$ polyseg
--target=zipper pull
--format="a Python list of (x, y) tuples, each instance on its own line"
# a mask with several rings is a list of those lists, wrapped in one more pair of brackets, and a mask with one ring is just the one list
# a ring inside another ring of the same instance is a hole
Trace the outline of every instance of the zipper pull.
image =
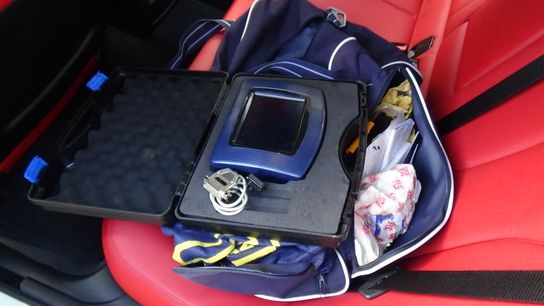
[(328, 292), (325, 279), (323, 275), (322, 274), (318, 272), (317, 276), (318, 280), (319, 289), (320, 297), (325, 297), (325, 296)]

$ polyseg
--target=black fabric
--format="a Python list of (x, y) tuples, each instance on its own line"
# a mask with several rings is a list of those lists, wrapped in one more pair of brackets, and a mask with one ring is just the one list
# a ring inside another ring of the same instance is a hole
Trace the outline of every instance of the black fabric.
[(233, 1), (231, 0), (201, 0), (198, 2), (204, 3), (215, 8), (220, 10), (225, 11), (229, 9)]
[(444, 135), (456, 129), (492, 109), (516, 94), (541, 80), (544, 76), (544, 55), (540, 57), (528, 64), (505, 79), (495, 85), (438, 121), (437, 124), (440, 134)]
[(151, 34), (155, 25), (161, 20), (171, 7), (175, 4), (176, 0), (155, 0), (151, 1), (129, 0), (117, 0), (115, 1), (110, 1), (111, 8), (110, 23), (135, 35), (144, 36)]
[(413, 293), (462, 297), (484, 299), (512, 301), (521, 302), (540, 303), (544, 304), (544, 271), (400, 271), (387, 278), (370, 289), (391, 290)]
[(47, 211), (33, 204), (28, 200), (27, 195), (30, 183), (23, 179), (23, 174), (30, 160), (37, 154), (45, 156), (51, 152), (60, 135), (64, 130), (66, 125), (80, 106), (80, 101), (84, 101), (87, 96), (84, 91), (77, 94), (74, 99), (46, 131), (40, 137), (9, 173), (0, 174), (0, 243), (38, 262), (53, 268), (61, 272), (73, 275), (80, 275), (93, 273), (104, 265), (104, 260), (101, 241), (101, 219), (64, 214)]
[(171, 51), (161, 48), (145, 39), (137, 37), (115, 27), (109, 26), (106, 29), (102, 44), (101, 55), (101, 70), (105, 72), (112, 71), (115, 67), (120, 66), (151, 67), (165, 67), (175, 50)]
[(225, 12), (205, 3), (195, 0), (185, 0), (183, 1), (177, 1), (167, 12), (157, 25), (152, 34), (146, 37), (138, 37), (116, 27), (110, 26), (106, 30), (102, 48), (101, 61), (102, 70), (106, 71), (110, 71), (119, 66), (152, 67), (166, 67), (169, 62), (174, 56), (178, 47), (178, 42), (180, 35), (199, 19), (210, 18), (222, 18)]
[(105, 13), (103, 1), (85, 0), (63, 0), (53, 3), (36, 0), (26, 0), (24, 1), (15, 1), (0, 12), (0, 65), (2, 72), (0, 81), (0, 160), (7, 156), (11, 151), (36, 125), (60, 98), (98, 47), (96, 36), (100, 35), (101, 16)]

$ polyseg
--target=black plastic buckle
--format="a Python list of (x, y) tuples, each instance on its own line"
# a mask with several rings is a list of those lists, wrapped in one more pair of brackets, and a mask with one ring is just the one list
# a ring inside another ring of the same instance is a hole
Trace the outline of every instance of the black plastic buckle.
[(342, 28), (346, 26), (347, 20), (347, 14), (344, 12), (333, 7), (329, 7), (326, 11), (327, 15), (326, 16), (326, 20), (336, 26), (340, 28)]
[(399, 271), (397, 268), (386, 270), (370, 275), (368, 279), (359, 287), (358, 292), (362, 295), (367, 299), (373, 299), (382, 295), (390, 290), (385, 289), (376, 289), (372, 287), (374, 287), (395, 274)]
[(429, 50), (432, 46), (434, 42), (435, 37), (434, 36), (430, 36), (414, 45), (409, 51), (408, 49), (407, 55), (410, 59), (414, 59), (418, 57), (422, 54)]

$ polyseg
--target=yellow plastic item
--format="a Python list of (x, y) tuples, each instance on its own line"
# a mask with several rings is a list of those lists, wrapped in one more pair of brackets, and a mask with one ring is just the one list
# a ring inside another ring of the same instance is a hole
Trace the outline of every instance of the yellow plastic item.
[(380, 104), (387, 104), (396, 106), (400, 108), (404, 111), (404, 115), (408, 118), (411, 114), (412, 110), (412, 97), (411, 88), (407, 79), (398, 86), (390, 88), (384, 96)]
[[(356, 137), (352, 142), (349, 147), (345, 149), (345, 153), (352, 154), (353, 154), (356, 152), (360, 145), (360, 141), (359, 137)], [(369, 132), (370, 132), (374, 125), (374, 122), (370, 121), (368, 121), (367, 126), (367, 136)]]

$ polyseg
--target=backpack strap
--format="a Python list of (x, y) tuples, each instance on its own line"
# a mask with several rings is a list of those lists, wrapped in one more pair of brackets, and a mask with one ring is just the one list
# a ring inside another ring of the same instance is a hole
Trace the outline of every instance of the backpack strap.
[(471, 298), (544, 304), (544, 271), (410, 271), (397, 270), (384, 274), (381, 278), (370, 283), (365, 283), (359, 290), (366, 298), (374, 298), (389, 290), (412, 293), (449, 296)]
[(206, 42), (214, 35), (223, 29), (227, 29), (232, 25), (233, 21), (220, 19), (201, 19), (192, 24), (190, 28), (184, 32), (180, 38), (178, 51), (174, 57), (168, 65), (168, 69), (174, 69), (190, 62)]
[(465, 104), (444, 117), (437, 122), (438, 128), (442, 136), (462, 126), (472, 120), (489, 111), (507, 100), (511, 97), (534, 84), (543, 79), (544, 75), (544, 56), (541, 56), (518, 70), (503, 80), (474, 98)]

